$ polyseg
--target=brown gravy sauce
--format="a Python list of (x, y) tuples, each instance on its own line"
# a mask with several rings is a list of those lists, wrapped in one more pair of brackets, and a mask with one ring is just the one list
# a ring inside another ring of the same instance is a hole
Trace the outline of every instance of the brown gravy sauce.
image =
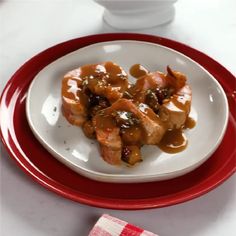
[(132, 66), (131, 67), (129, 71), (130, 75), (134, 77), (134, 78), (138, 78), (145, 75), (149, 73), (149, 71), (143, 66), (139, 64), (135, 64)]
[(189, 117), (186, 119), (186, 121), (184, 127), (186, 129), (191, 129), (195, 127), (196, 126), (196, 122), (193, 118)]
[(163, 151), (169, 153), (175, 153), (183, 151), (187, 146), (188, 141), (182, 129), (175, 129), (173, 130), (168, 130), (158, 145), (159, 148)]
[(160, 142), (157, 146), (163, 151), (167, 153), (177, 153), (183, 151), (187, 147), (188, 143), (188, 141), (184, 133), (184, 129), (191, 129), (195, 127), (196, 123), (196, 122), (193, 118), (189, 117), (186, 120), (186, 121), (183, 128), (179, 129), (168, 130)]

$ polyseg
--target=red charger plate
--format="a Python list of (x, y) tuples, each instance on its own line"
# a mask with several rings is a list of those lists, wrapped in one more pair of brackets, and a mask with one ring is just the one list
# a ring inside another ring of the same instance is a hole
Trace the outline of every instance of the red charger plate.
[[(52, 47), (42, 52), (31, 59), (22, 66), (12, 77), (7, 84), (2, 94), (0, 102), (0, 137), (9, 154), (26, 173), (46, 188), (72, 200), (99, 207), (118, 209), (142, 209), (168, 206), (186, 201), (197, 197), (206, 193), (220, 184), (233, 174), (236, 170), (236, 149), (235, 145), (236, 127), (236, 96), (235, 89), (236, 81), (235, 77), (220, 64), (206, 55), (184, 44), (171, 40), (154, 36), (139, 34), (120, 33), (116, 34), (104, 34), (88, 36), (68, 41)], [(27, 122), (25, 111), (25, 102), (28, 88), (37, 73), (43, 68), (58, 58), (85, 46), (100, 42), (111, 41), (114, 40), (136, 40), (160, 44), (176, 50), (184, 54), (200, 64), (214, 76), (220, 83), (224, 89), (228, 98), (230, 114), (228, 125), (225, 135), (221, 144), (212, 156), (202, 165), (194, 171), (181, 177), (166, 181), (131, 184), (119, 184), (98, 182), (93, 180), (88, 179), (72, 171), (58, 161), (41, 146), (32, 133)]]

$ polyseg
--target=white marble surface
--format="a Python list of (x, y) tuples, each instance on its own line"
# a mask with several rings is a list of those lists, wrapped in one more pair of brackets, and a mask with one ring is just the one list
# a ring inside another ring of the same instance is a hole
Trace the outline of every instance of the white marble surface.
[[(34, 182), (23, 173), (8, 156), (6, 152), (1, 145), (0, 172), (0, 195), (1, 199), (0, 220), (0, 235), (5, 236), (19, 235), (50, 236), (86, 236), (98, 217), (103, 213), (111, 214), (164, 236), (180, 235), (185, 236), (218, 236), (222, 235), (233, 236), (236, 231), (235, 221), (236, 217), (236, 176), (232, 177), (218, 188), (199, 198), (179, 205), (158, 209), (135, 211), (120, 211), (95, 208), (70, 201), (46, 190)], [(65, 0), (0, 0), (0, 92), (12, 74), (27, 60), (40, 51), (59, 42), (85, 35), (106, 32), (117, 32), (102, 22), (102, 8), (91, 1)], [(221, 63), (233, 73), (236, 74), (236, 63), (235, 59), (236, 51), (235, 43), (236, 39), (236, 0), (179, 0), (176, 6), (176, 18), (172, 23), (155, 28), (144, 30), (138, 32), (158, 35), (174, 39), (188, 44), (208, 54)]]

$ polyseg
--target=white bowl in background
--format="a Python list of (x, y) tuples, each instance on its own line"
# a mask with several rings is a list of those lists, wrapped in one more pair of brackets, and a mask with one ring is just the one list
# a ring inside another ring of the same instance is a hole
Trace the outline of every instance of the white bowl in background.
[(127, 30), (132, 29), (137, 29), (153, 27), (159, 25), (169, 22), (174, 19), (175, 12), (174, 3), (178, 0), (125, 0), (127, 1), (121, 0), (93, 0), (105, 8), (104, 13), (104, 19), (107, 23), (115, 28)]

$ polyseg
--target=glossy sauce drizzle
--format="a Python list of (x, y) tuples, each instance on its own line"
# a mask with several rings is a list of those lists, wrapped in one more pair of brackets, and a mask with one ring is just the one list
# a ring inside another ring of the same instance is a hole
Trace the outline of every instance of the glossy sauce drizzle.
[(138, 78), (145, 75), (149, 73), (149, 71), (143, 66), (139, 64), (135, 64), (132, 66), (131, 67), (129, 71), (131, 76), (135, 77), (133, 78)]
[(191, 129), (195, 127), (196, 123), (196, 122), (193, 118), (189, 117), (186, 119), (186, 121), (184, 127), (186, 129)]
[(176, 129), (172, 130), (168, 130), (158, 145), (159, 148), (163, 151), (169, 153), (175, 153), (183, 151), (187, 146), (187, 144), (188, 142), (186, 137), (182, 130), (183, 129)]
[(195, 127), (196, 123), (196, 122), (193, 118), (189, 117), (186, 120), (186, 121), (183, 128), (179, 129), (168, 130), (158, 145), (159, 148), (163, 151), (167, 153), (177, 153), (183, 151), (187, 147), (188, 143), (188, 141), (184, 133), (184, 129), (191, 129)]

